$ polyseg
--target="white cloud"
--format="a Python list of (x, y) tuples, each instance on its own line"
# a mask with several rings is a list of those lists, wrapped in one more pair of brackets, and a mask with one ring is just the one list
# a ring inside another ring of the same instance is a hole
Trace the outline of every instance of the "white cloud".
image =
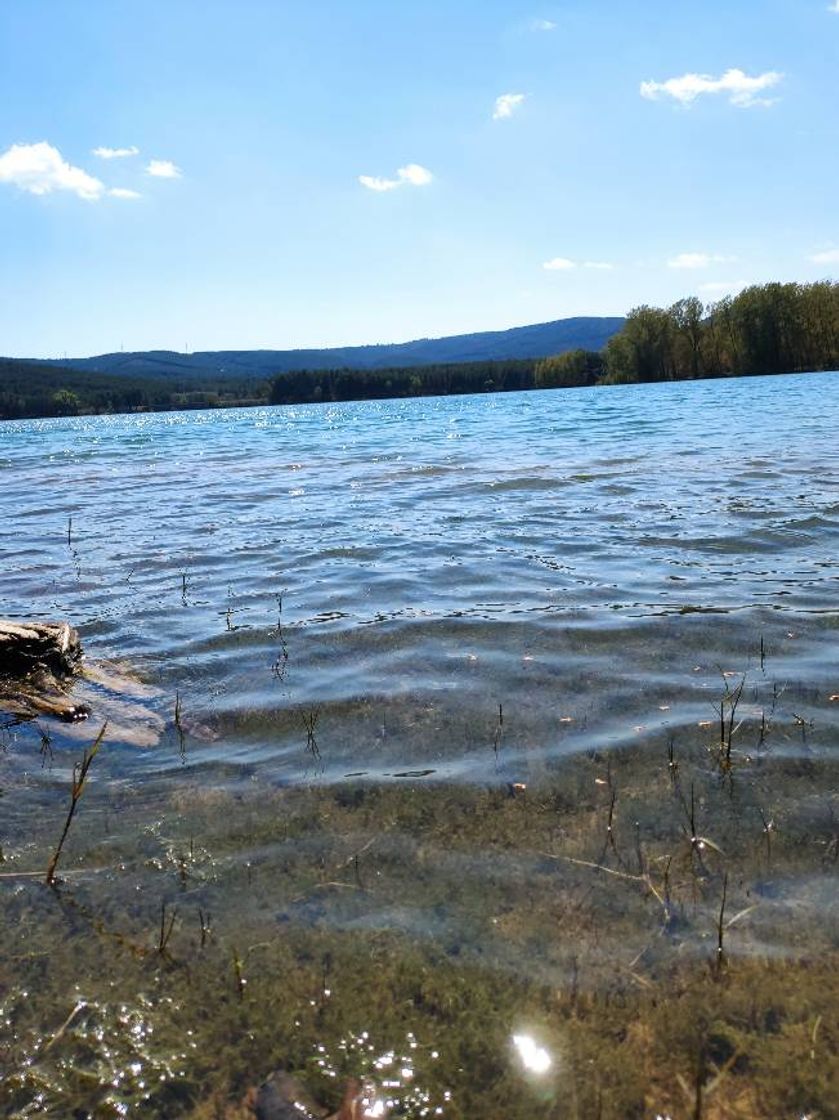
[(130, 147), (117, 148), (99, 147), (92, 150), (92, 154), (102, 159), (110, 160), (135, 156), (139, 154), (139, 149), (135, 145)]
[(136, 199), (141, 197), (140, 192), (125, 188), (112, 188), (107, 192), (110, 196), (121, 199), (130, 200)]
[(168, 160), (152, 159), (148, 164), (145, 170), (149, 176), (168, 179), (176, 179), (182, 177), (182, 172), (173, 162)]
[[(839, 247), (818, 252), (810, 256), (809, 259), (812, 263), (821, 264), (839, 264)], [(836, 1), (838, 6), (839, 0)], [(839, 11), (839, 6), (836, 10)]]
[(772, 99), (761, 98), (756, 95), (775, 86), (782, 80), (783, 74), (773, 71), (752, 77), (739, 69), (729, 69), (719, 79), (706, 74), (689, 73), (677, 78), (672, 78), (664, 82), (646, 81), (641, 83), (640, 92), (642, 97), (657, 101), (662, 95), (668, 96), (685, 105), (692, 103), (698, 97), (705, 94), (727, 94), (731, 104), (741, 108), (773, 105)]
[(543, 269), (549, 271), (570, 271), (580, 267), (591, 270), (604, 271), (611, 271), (615, 267), (613, 263), (605, 261), (588, 261), (578, 262), (569, 258), (557, 257), (543, 263)]
[[(557, 26), (557, 23), (548, 19), (538, 19), (538, 18), (531, 21), (530, 27), (532, 31), (541, 32), (550, 32), (556, 30)], [(839, 4), (839, 0), (835, 1)]]
[(100, 199), (105, 191), (104, 183), (82, 170), (66, 162), (59, 151), (46, 141), (29, 144), (14, 144), (0, 156), (0, 182), (7, 182), (35, 195), (45, 195), (58, 190), (70, 191), (85, 200), (92, 201)]
[(522, 105), (526, 98), (526, 95), (521, 93), (508, 93), (500, 96), (496, 99), (493, 115), (493, 120), (508, 119), (513, 116), (514, 112)]
[(368, 189), (378, 192), (387, 192), (405, 186), (413, 186), (417, 187), (429, 185), (433, 180), (433, 175), (429, 170), (417, 164), (412, 163), (398, 169), (394, 179), (363, 175), (359, 176), (359, 182)]
[(834, 0), (833, 4), (827, 10), (831, 12), (839, 15), (839, 0)]
[(714, 264), (732, 262), (735, 258), (720, 255), (694, 252), (680, 253), (666, 262), (670, 269), (692, 270), (705, 269)]
[(397, 179), (387, 179), (380, 177), (361, 175), (359, 178), (359, 182), (368, 189), (378, 192), (384, 192), (392, 190), (404, 185), (403, 182)]
[(405, 167), (398, 170), (397, 174), (402, 181), (414, 186), (425, 186), (432, 182), (433, 177), (430, 171), (418, 164), (410, 164)]

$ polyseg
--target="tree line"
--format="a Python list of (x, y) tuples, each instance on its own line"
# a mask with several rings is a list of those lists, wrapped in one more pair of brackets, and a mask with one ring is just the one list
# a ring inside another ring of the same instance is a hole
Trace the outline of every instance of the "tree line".
[(537, 359), (513, 359), (501, 361), (489, 361), (374, 370), (341, 369), (331, 370), (306, 370), (279, 374), (272, 382), (270, 399), (272, 404), (283, 404), (326, 401), (335, 402), (363, 399), (379, 399), (437, 395), (520, 391), (535, 388), (534, 371)]
[(679, 380), (709, 377), (773, 374), (839, 369), (839, 282), (825, 281), (810, 284), (774, 283), (749, 287), (736, 296), (726, 298), (707, 306), (695, 298), (682, 299), (667, 309), (642, 306), (631, 310), (623, 330), (609, 341), (604, 352), (602, 381), (613, 384), (646, 381)]
[(268, 382), (249, 379), (207, 379), (191, 377), (173, 381), (95, 373), (13, 359), (0, 359), (0, 419), (13, 419), (98, 414), (165, 411), (267, 404), (269, 393)]
[(641, 306), (630, 311), (623, 329), (600, 351), (574, 350), (547, 358), (476, 362), (375, 370), (342, 369), (284, 372), (269, 380), (192, 376), (176, 381), (92, 373), (0, 358), (0, 419), (44, 416), (322, 402), (495, 392), (839, 369), (839, 282), (825, 281), (810, 284), (768, 284), (750, 287), (735, 296), (707, 305), (695, 297), (680, 300), (668, 308)]

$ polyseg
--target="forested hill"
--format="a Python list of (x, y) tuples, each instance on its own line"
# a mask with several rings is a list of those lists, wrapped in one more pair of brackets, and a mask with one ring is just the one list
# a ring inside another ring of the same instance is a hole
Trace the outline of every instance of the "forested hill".
[(506, 330), (392, 344), (313, 350), (271, 351), (216, 351), (185, 354), (168, 351), (117, 353), (82, 359), (65, 359), (51, 364), (84, 371), (143, 378), (158, 377), (183, 379), (192, 375), (205, 379), (209, 376), (254, 379), (304, 369), (314, 370), (345, 369), (368, 370), (544, 357), (576, 349), (599, 350), (623, 327), (625, 319), (616, 317), (579, 317)]
[[(624, 320), (574, 320), (494, 334), (391, 347), (356, 348), (367, 353), (367, 365), (349, 365), (350, 351), (234, 354), (236, 359), (261, 359), (264, 367), (197, 364), (210, 355), (167, 356), (159, 367), (125, 365), (128, 355), (114, 356), (124, 361), (120, 371), (0, 358), (0, 419), (66, 415), (355, 400), (578, 387), (715, 377), (839, 370), (839, 281), (757, 285), (707, 306), (696, 297), (679, 300), (669, 308), (635, 307)], [(493, 355), (518, 348), (523, 352), (541, 345), (527, 340), (528, 334), (555, 350), (549, 355), (463, 360), (462, 355), (482, 352)], [(572, 336), (593, 339), (588, 346), (569, 347), (569, 323), (598, 323), (601, 334)], [(423, 346), (436, 347), (462, 357), (452, 361), (421, 361)], [(315, 368), (311, 354), (328, 355), (331, 367)], [(603, 323), (623, 324), (619, 332), (603, 336)], [(563, 328), (548, 342), (548, 327)], [(389, 356), (394, 365), (380, 365)]]

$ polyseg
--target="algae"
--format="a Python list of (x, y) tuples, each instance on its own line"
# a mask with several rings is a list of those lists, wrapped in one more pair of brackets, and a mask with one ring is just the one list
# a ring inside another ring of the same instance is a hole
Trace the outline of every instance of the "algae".
[[(763, 742), (756, 707), (736, 726), (723, 719), (723, 739), (704, 726), (676, 741), (656, 731), (618, 752), (591, 751), (542, 769), (539, 780), (474, 786), (431, 781), (308, 783), (284, 788), (253, 779), (133, 784), (107, 780), (105, 750), (63, 857), (64, 879), (52, 891), (22, 872), (46, 866), (63, 795), (61, 771), (45, 792), (39, 785), (5, 821), (0, 970), (0, 1103), (8, 1116), (246, 1116), (245, 1093), (276, 1068), (292, 1069), (322, 1106), (337, 1109), (348, 1077), (368, 1077), (380, 1090), (381, 1115), (521, 1118), (703, 1117), (707, 1119), (835, 1116), (839, 1079), (837, 870), (839, 758), (812, 733), (806, 750), (791, 755), (783, 746), (801, 733), (793, 724)], [(547, 1055), (547, 1067), (527, 1070), (513, 1038)], [(15, 749), (35, 751), (35, 737), (22, 730)]]

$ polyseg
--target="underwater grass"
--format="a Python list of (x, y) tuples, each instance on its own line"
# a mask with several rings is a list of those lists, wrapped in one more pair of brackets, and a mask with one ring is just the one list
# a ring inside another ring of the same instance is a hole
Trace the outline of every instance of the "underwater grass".
[[(245, 1093), (279, 1066), (293, 1071), (325, 1109), (338, 1107), (347, 1077), (387, 1078), (388, 1055), (411, 1061), (411, 1076), (390, 1089), (393, 1117), (501, 1118), (727, 1118), (832, 1117), (839, 1094), (837, 864), (837, 758), (831, 752), (790, 754), (772, 748), (797, 732), (775, 726), (761, 751), (757, 708), (738, 724), (726, 719), (732, 765), (723, 769), (713, 732), (653, 734), (630, 747), (572, 757), (528, 781), (482, 787), (418, 782), (317, 784), (283, 788), (251, 783), (120, 786), (101, 781), (87, 794), (86, 828), (76, 833), (64, 859), (73, 875), (50, 891), (27, 879), (1, 880), (0, 1039), (0, 1106), (10, 1115), (90, 1115), (243, 1116)], [(44, 859), (55, 810), (51, 801), (8, 846), (14, 866)], [(549, 1073), (527, 1073), (511, 1041), (515, 1034), (531, 1036), (552, 1056)]]

